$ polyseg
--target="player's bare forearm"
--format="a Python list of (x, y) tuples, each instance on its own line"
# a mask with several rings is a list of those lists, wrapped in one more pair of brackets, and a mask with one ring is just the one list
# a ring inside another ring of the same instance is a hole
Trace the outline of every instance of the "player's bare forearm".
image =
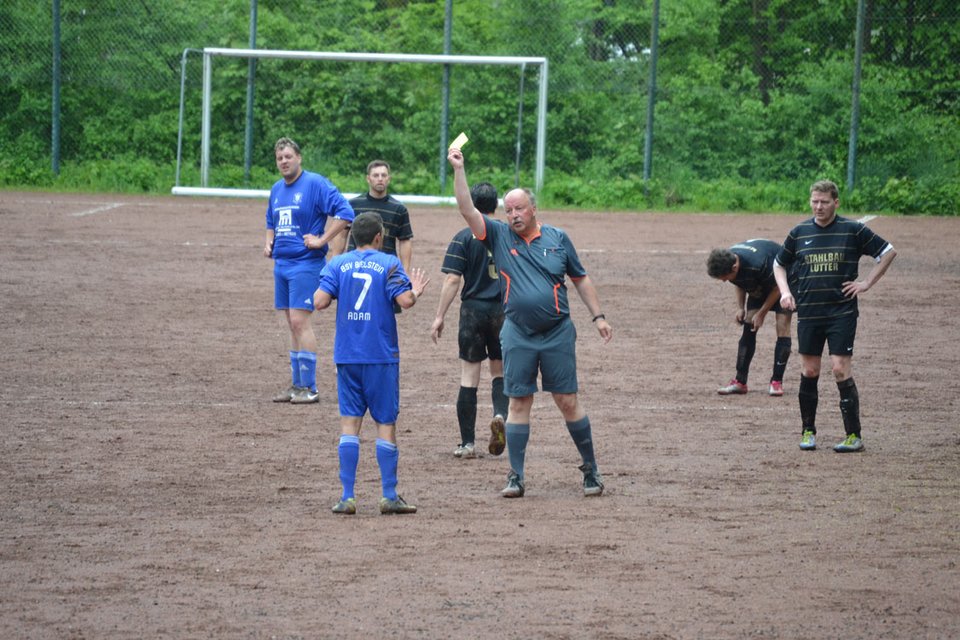
[(780, 295), (780, 299), (781, 305), (785, 310), (792, 311), (796, 309), (796, 304), (789, 287), (786, 270), (782, 265), (775, 261), (773, 268), (775, 278)]
[(314, 310), (321, 310), (330, 306), (332, 299), (331, 295), (321, 289), (317, 289), (314, 294), (313, 300)]
[(454, 274), (447, 274), (442, 285), (440, 295), (440, 299), (437, 312), (437, 318), (444, 318), (459, 290), (461, 282), (461, 276)]
[(742, 322), (746, 312), (746, 303), (747, 297), (745, 291), (739, 287), (735, 286), (735, 295), (737, 304), (735, 318), (737, 323)]
[(410, 269), (412, 257), (413, 245), (413, 239), (397, 240), (397, 254), (403, 266), (405, 271)]
[(608, 342), (612, 337), (612, 327), (604, 316), (596, 289), (588, 275), (584, 277), (572, 280), (575, 287), (581, 299), (589, 311), (604, 342)]
[(304, 234), (304, 243), (308, 248), (315, 249), (321, 248), (342, 232), (348, 226), (348, 221), (334, 218), (330, 221), (323, 234), (319, 237), (312, 234)]
[(440, 298), (437, 311), (436, 316), (431, 326), (431, 336), (434, 343), (437, 343), (442, 334), (445, 323), (445, 316), (456, 295), (459, 290), (461, 281), (461, 276), (452, 273), (447, 274), (441, 287)]
[(879, 261), (863, 281), (847, 282), (843, 284), (843, 293), (849, 297), (853, 297), (867, 291), (875, 285), (886, 272), (897, 254), (892, 247), (882, 255)]
[(349, 233), (349, 229), (345, 229), (332, 238), (328, 243), (327, 261), (343, 253), (346, 247), (347, 241), (347, 237)]
[(758, 311), (758, 314), (765, 314), (780, 300), (780, 291), (779, 287), (774, 287), (769, 294)]

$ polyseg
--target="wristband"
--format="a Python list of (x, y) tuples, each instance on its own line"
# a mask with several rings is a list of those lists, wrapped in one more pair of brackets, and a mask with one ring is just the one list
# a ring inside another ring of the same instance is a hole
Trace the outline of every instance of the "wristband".
[(592, 322), (596, 322), (596, 320), (601, 319), (605, 319), (605, 315), (601, 313), (597, 315), (592, 318)]

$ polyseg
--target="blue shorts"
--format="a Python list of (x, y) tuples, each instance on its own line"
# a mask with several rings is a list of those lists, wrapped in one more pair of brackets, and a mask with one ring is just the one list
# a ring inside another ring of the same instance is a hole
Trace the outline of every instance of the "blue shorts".
[(312, 312), (314, 308), (313, 303), (313, 296), (319, 285), (320, 275), (326, 262), (320, 261), (303, 261), (276, 259), (274, 269), (275, 293), (275, 309), (279, 310), (290, 309), (302, 309)]
[(340, 415), (346, 417), (363, 417), (368, 409), (373, 420), (380, 424), (395, 424), (399, 413), (399, 363), (390, 363), (386, 364), (337, 364), (338, 400)]
[(526, 334), (507, 317), (500, 333), (504, 364), (504, 393), (509, 397), (525, 397), (537, 392), (537, 377), (540, 373), (543, 391), (563, 394), (576, 393), (578, 389), (576, 358), (576, 327), (569, 316), (544, 333)]

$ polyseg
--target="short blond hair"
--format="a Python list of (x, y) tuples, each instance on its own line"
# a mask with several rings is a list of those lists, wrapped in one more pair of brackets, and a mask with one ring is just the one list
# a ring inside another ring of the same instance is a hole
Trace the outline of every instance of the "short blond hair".
[(835, 201), (839, 198), (839, 190), (837, 185), (833, 181), (827, 180), (819, 180), (810, 187), (810, 192), (829, 193)]

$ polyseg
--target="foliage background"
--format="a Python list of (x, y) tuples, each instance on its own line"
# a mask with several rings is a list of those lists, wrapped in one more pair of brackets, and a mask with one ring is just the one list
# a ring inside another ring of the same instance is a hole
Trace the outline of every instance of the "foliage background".
[[(452, 54), (547, 56), (550, 66), (546, 183), (540, 201), (551, 206), (616, 209), (665, 208), (708, 210), (804, 210), (808, 184), (824, 176), (845, 183), (851, 115), (856, 0), (661, 0), (656, 101), (651, 182), (642, 180), (652, 14), (651, 0), (454, 0)], [(60, 173), (51, 171), (52, 3), (8, 0), (0, 8), (0, 186), (169, 193), (175, 177), (181, 64), (185, 48), (248, 47), (250, 2), (246, 0), (61, 0), (62, 79)], [(345, 191), (360, 191), (366, 160), (381, 156), (394, 164), (397, 193), (439, 193), (441, 66), (260, 60), (256, 69), (253, 167), (248, 181), (243, 174), (247, 61), (219, 59), (215, 62), (211, 186), (268, 187), (275, 179), (271, 145), (281, 134), (301, 142), (306, 166), (332, 177)], [(867, 0), (856, 189), (842, 194), (845, 209), (960, 215), (960, 8), (954, 0)], [(258, 0), (257, 48), (405, 53), (443, 53), (444, 2), (437, 0)], [(513, 68), (452, 67), (450, 138), (463, 129), (471, 134), (469, 175), (506, 187), (532, 183), (535, 140), (536, 70), (526, 71), (519, 167), (516, 171), (519, 72)], [(200, 59), (187, 53), (182, 184), (199, 184)]]

